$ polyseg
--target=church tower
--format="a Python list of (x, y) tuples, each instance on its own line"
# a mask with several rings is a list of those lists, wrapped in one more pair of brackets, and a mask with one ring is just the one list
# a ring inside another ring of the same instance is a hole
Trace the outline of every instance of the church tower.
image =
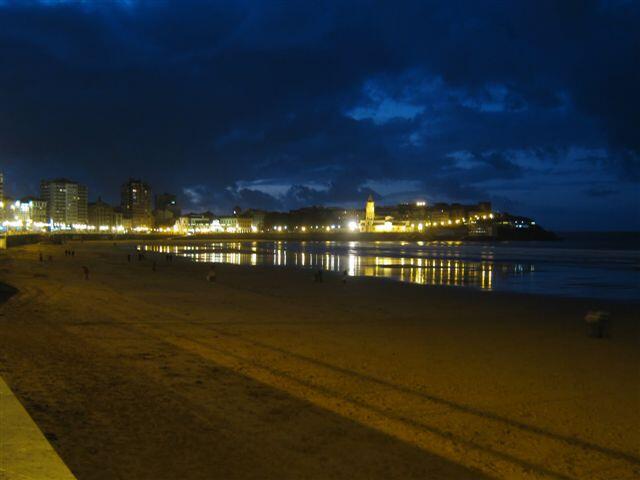
[(374, 230), (375, 210), (375, 206), (374, 201), (372, 195), (369, 195), (366, 205), (365, 212), (365, 219), (364, 232), (373, 232)]

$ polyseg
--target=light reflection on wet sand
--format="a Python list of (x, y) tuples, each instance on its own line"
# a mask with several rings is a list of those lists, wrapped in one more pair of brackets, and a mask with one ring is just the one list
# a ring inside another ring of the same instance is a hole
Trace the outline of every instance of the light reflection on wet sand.
[[(533, 265), (517, 264), (508, 264), (496, 265), (490, 255), (483, 255), (481, 261), (430, 257), (369, 255), (358, 253), (355, 242), (349, 242), (348, 249), (345, 253), (334, 253), (330, 251), (318, 251), (318, 244), (307, 250), (304, 245), (296, 244), (297, 250), (288, 250), (286, 242), (216, 242), (207, 244), (176, 246), (162, 245), (141, 245), (144, 250), (162, 253), (170, 253), (192, 259), (197, 262), (224, 263), (239, 265), (252, 265), (283, 266), (325, 270), (335, 272), (346, 272), (350, 276), (366, 276), (381, 277), (415, 284), (449, 286), (470, 286), (485, 290), (493, 290), (496, 271), (500, 275), (517, 275), (532, 271)], [(399, 244), (398, 255), (406, 255)]]

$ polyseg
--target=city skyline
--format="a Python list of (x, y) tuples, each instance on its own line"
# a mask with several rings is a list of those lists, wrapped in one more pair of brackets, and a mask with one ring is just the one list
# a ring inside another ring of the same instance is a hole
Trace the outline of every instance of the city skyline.
[(420, 198), (411, 203), (384, 204), (376, 206), (373, 194), (369, 194), (364, 205), (357, 207), (307, 205), (300, 208), (281, 211), (235, 206), (230, 214), (210, 211), (183, 212), (175, 195), (167, 192), (154, 194), (152, 186), (142, 179), (130, 178), (121, 185), (120, 204), (110, 205), (99, 196), (90, 203), (86, 186), (67, 178), (41, 180), (39, 197), (28, 196), (17, 199), (0, 195), (0, 231), (3, 235), (77, 233), (113, 235), (154, 233), (174, 235), (213, 234), (284, 234), (301, 235), (306, 238), (313, 234), (327, 235), (354, 234), (376, 235), (393, 233), (431, 239), (468, 240), (554, 240), (560, 237), (544, 228), (532, 218), (494, 209), (489, 201), (466, 203), (428, 202)]
[(310, 1), (217, 0), (0, 0), (0, 472), (1, 478), (210, 480), (288, 479), (395, 480), (632, 479), (640, 472), (638, 405), (640, 348), (640, 0), (332, 0)]
[(159, 191), (174, 192), (188, 211), (228, 211), (235, 205), (281, 211), (312, 204), (354, 206), (372, 192), (381, 203), (396, 203), (422, 197), (429, 201), (466, 202), (487, 198), (499, 209), (529, 214), (555, 230), (640, 230), (638, 211), (640, 94), (635, 87), (639, 74), (637, 59), (639, 6), (636, 2), (614, 1), (520, 4), (462, 2), (458, 4), (407, 2), (388, 11), (382, 6), (373, 14), (358, 4), (331, 2), (299, 8), (290, 5), (268, 6), (250, 2), (243, 7), (215, 2), (54, 2), (0, 3), (0, 44), (7, 53), (2, 62), (0, 117), (0, 168), (5, 174), (10, 196), (37, 195), (39, 179), (71, 176), (110, 203), (116, 203), (121, 178), (143, 177)]

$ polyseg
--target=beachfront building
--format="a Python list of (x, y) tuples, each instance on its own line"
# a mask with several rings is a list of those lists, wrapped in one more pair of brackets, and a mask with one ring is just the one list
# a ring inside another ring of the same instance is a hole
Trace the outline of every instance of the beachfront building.
[(46, 202), (46, 216), (47, 220), (54, 228), (70, 226), (86, 226), (88, 219), (87, 187), (71, 180), (62, 178), (50, 180), (42, 180), (40, 185), (41, 195), (41, 199)]
[(367, 232), (371, 232), (375, 231), (375, 204), (372, 195), (369, 195), (368, 199), (365, 206), (365, 217), (361, 225), (361, 231)]
[(20, 200), (14, 200), (6, 197), (3, 203), (3, 220), (2, 225), (5, 229), (12, 230), (16, 230), (39, 231), (48, 226), (47, 223), (46, 202), (34, 197), (26, 197)]
[(132, 229), (143, 228), (149, 228), (153, 225), (152, 204), (152, 192), (150, 186), (146, 183), (139, 179), (129, 179), (121, 188), (121, 206), (124, 218), (130, 221)]
[[(217, 218), (219, 227), (221, 232), (236, 233), (250, 233), (254, 231), (252, 221), (252, 217), (248, 216), (223, 216)], [(257, 231), (257, 228), (254, 229)]]
[(242, 214), (243, 217), (247, 217), (251, 219), (251, 229), (254, 231), (262, 231), (264, 228), (265, 220), (267, 212), (263, 210), (253, 209), (247, 209)]
[(88, 208), (89, 225), (100, 231), (111, 230), (122, 226), (122, 214), (118, 212), (110, 205), (105, 202), (99, 197), (96, 202), (89, 203)]
[(27, 220), (31, 223), (38, 224), (43, 224), (47, 223), (47, 201), (34, 197), (24, 197), (18, 202), (22, 211), (26, 212), (26, 216), (25, 220)]
[[(376, 207), (370, 195), (365, 206), (364, 219), (359, 221), (359, 232), (418, 232), (434, 227), (461, 228), (478, 223), (484, 223), (495, 218), (489, 202), (480, 202), (472, 205), (437, 203), (429, 206), (425, 200), (419, 200), (414, 203), (402, 203), (397, 205)], [(486, 224), (483, 228), (474, 227), (473, 232), (486, 232), (490, 230)]]
[(406, 232), (409, 224), (408, 220), (402, 219), (398, 219), (391, 215), (383, 214), (390, 208), (382, 209), (381, 208), (382, 214), (376, 214), (375, 202), (370, 194), (365, 206), (364, 219), (360, 220), (359, 229), (362, 232), (372, 233), (373, 232)]
[(191, 213), (186, 215), (180, 216), (174, 227), (174, 231), (185, 233), (208, 233), (212, 231), (212, 225), (214, 222), (214, 215), (210, 212), (205, 212), (203, 213)]

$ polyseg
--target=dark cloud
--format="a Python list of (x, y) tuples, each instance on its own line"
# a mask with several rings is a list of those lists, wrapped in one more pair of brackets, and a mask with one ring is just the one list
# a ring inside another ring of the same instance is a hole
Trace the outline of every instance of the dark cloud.
[[(552, 184), (570, 173), (577, 184), (608, 182), (630, 183), (640, 181), (640, 89), (640, 35), (638, 2), (598, 1), (477, 2), (413, 1), (391, 2), (340, 1), (267, 3), (247, 0), (236, 2), (167, 1), (0, 2), (0, 159), (9, 189), (34, 190), (40, 177), (66, 175), (87, 182), (92, 194), (116, 199), (119, 184), (130, 175), (145, 178), (160, 190), (178, 191), (189, 208), (228, 209), (235, 205), (288, 209), (302, 205), (360, 202), (373, 190), (381, 201), (413, 197), (422, 190), (430, 199), (470, 201), (491, 198), (502, 208), (513, 206), (552, 224), (566, 221), (549, 208), (537, 209), (537, 199), (512, 201), (503, 193), (512, 183), (534, 186), (538, 196), (564, 201)], [(588, 218), (594, 196), (575, 186), (572, 194), (584, 196), (584, 204), (575, 204), (576, 218)], [(621, 194), (628, 209), (637, 208), (626, 187)], [(597, 228), (614, 228), (599, 221)]]

